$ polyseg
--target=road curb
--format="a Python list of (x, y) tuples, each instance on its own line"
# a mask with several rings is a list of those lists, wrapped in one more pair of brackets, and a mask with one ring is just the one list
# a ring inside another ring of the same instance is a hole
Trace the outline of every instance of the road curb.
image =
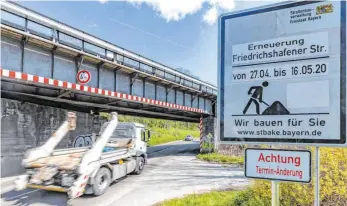
[[(155, 153), (162, 151), (170, 147), (171, 146), (175, 145), (175, 143), (178, 143), (183, 141), (181, 140), (176, 140), (176, 141), (165, 143), (149, 147), (147, 147), (147, 149), (150, 148), (161, 146), (165, 148), (160, 148), (156, 150), (152, 151), (149, 153), (148, 149), (147, 152), (149, 155)], [(167, 147), (164, 147), (165, 146)]]
[(174, 141), (165, 143), (152, 146), (149, 147), (152, 147), (161, 146), (172, 145), (172, 144), (181, 142), (184, 140), (176, 140)]

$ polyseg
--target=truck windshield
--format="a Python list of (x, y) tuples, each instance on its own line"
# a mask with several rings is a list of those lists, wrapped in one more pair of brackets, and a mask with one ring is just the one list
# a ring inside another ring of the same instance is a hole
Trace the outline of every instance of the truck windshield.
[[(120, 127), (118, 125), (116, 129), (113, 133), (111, 137), (112, 138), (130, 138), (134, 136), (133, 131), (131, 128), (124, 127)], [(108, 126), (108, 122), (107, 122), (103, 124), (100, 130), (99, 136), (100, 135), (101, 135), (107, 127)]]

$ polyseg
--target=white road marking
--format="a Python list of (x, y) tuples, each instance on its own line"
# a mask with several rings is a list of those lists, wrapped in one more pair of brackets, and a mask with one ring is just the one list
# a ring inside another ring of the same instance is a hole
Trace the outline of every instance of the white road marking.
[(8, 201), (16, 198), (22, 196), (35, 192), (41, 189), (37, 189), (30, 191), (16, 196), (6, 199), (6, 201)]

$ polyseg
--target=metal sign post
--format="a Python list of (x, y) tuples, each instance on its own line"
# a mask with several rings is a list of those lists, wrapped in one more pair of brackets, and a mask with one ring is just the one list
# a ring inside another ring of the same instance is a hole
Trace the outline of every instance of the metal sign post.
[(271, 189), (272, 195), (272, 206), (277, 206), (281, 205), (279, 203), (279, 182), (275, 181), (272, 181), (272, 185)]
[[(320, 180), (319, 182), (320, 174), (320, 154), (319, 147), (315, 147), (315, 155), (316, 153), (315, 162), (315, 171), (314, 169), (315, 175), (315, 197), (314, 204), (315, 206), (319, 206), (320, 204), (320, 199), (319, 195), (320, 187)], [(272, 206), (278, 206), (280, 205), (279, 198), (279, 188), (280, 182), (274, 180), (272, 181), (271, 182), (272, 203)]]
[(315, 160), (315, 168), (316, 166), (315, 171), (316, 174), (315, 179), (315, 204), (313, 205), (318, 206), (320, 205), (319, 193), (320, 187), (319, 183), (320, 181), (319, 182), (320, 174), (320, 156), (319, 147), (315, 147), (315, 151), (316, 155)]
[(204, 152), (203, 151), (203, 118), (201, 115), (199, 124), (200, 138), (200, 153)]

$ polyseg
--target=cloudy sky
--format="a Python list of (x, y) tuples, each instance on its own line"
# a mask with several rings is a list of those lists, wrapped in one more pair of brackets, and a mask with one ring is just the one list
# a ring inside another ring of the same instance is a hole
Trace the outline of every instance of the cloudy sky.
[(22, 5), (96, 36), (137, 53), (169, 66), (176, 68), (180, 67), (188, 70), (195, 75), (199, 76), (203, 80), (217, 84), (217, 21), (218, 17), (221, 13), (273, 3), (269, 1), (244, 1), (222, 0), (139, 0), (117, 1), (100, 0), (100, 1), (83, 1), (70, 2), (72, 1), (18, 2)]

